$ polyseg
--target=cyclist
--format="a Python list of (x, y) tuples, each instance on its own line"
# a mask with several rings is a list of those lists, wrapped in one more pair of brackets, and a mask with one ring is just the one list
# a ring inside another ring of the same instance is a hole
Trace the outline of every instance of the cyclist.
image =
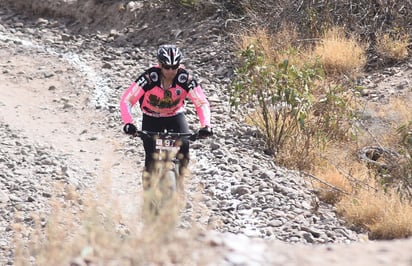
[[(158, 64), (145, 70), (129, 87), (122, 95), (120, 103), (120, 110), (122, 119), (124, 124), (123, 129), (126, 134), (136, 135), (137, 130), (132, 117), (131, 109), (138, 101), (142, 114), (142, 122), (141, 126), (142, 130), (158, 132), (163, 132), (164, 130), (182, 133), (189, 133), (188, 124), (184, 113), (185, 109), (185, 101), (187, 97), (193, 102), (200, 122), (199, 137), (204, 138), (212, 135), (210, 105), (200, 85), (197, 81), (190, 76), (188, 72), (181, 64), (183, 55), (180, 49), (174, 45), (167, 44), (159, 47), (157, 51), (157, 56)], [(143, 141), (145, 153), (145, 171), (150, 172), (153, 168), (155, 144), (152, 139), (148, 138)], [(189, 162), (189, 140), (183, 139), (178, 155), (181, 164), (181, 170), (185, 169)], [(143, 184), (144, 190), (150, 186), (150, 181), (143, 177)]]

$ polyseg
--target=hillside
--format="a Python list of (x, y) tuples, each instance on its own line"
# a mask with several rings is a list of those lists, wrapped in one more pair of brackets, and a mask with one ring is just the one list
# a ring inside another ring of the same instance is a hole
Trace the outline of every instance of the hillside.
[[(235, 59), (232, 37), (240, 29), (230, 23), (242, 22), (242, 14), (231, 4), (206, 6), (194, 13), (193, 9), (172, 5), (165, 7), (155, 2), (136, 2), (120, 5), (115, 1), (104, 1), (98, 6), (91, 2), (59, 1), (44, 2), (14, 1), (18, 8), (11, 8), (4, 0), (0, 6), (0, 65), (1, 69), (0, 110), (1, 158), (0, 191), (1, 217), (0, 264), (16, 264), (12, 238), (17, 237), (16, 224), (33, 227), (38, 219), (44, 226), (51, 223), (53, 216), (71, 213), (80, 220), (90, 198), (113, 214), (117, 233), (121, 236), (140, 232), (141, 228), (136, 222), (141, 193), (139, 174), (143, 153), (138, 141), (124, 135), (117, 108), (120, 95), (141, 70), (154, 63), (154, 51), (158, 44), (165, 42), (178, 42), (186, 53), (185, 64), (202, 83), (211, 103), (215, 133), (215, 139), (193, 144), (193, 177), (186, 182), (187, 201), (176, 235), (162, 241), (163, 247), (155, 257), (152, 247), (160, 244), (155, 241), (141, 248), (140, 264), (217, 265), (363, 265), (409, 265), (411, 258), (407, 251), (412, 244), (409, 240), (381, 242), (367, 241), (363, 233), (351, 228), (335, 214), (333, 207), (319, 202), (306, 180), (297, 173), (275, 165), (269, 156), (264, 155), (262, 142), (255, 138), (256, 130), (245, 125), (240, 117), (229, 109), (227, 90), (232, 77)], [(409, 82), (412, 68), (407, 63), (391, 69), (397, 73), (404, 73), (383, 79), (387, 84)], [(190, 104), (187, 112), (194, 130), (197, 125), (197, 119)], [(410, 87), (405, 86), (397, 92), (410, 98)], [(389, 97), (392, 92), (383, 85), (380, 96)], [(96, 248), (93, 259), (106, 265), (98, 255), (100, 250)], [(23, 230), (19, 232), (24, 240), (31, 235)], [(118, 260), (118, 256), (111, 265), (121, 265)], [(55, 200), (61, 208), (52, 208)], [(69, 264), (66, 257), (62, 265)], [(79, 255), (77, 261), (85, 259)]]

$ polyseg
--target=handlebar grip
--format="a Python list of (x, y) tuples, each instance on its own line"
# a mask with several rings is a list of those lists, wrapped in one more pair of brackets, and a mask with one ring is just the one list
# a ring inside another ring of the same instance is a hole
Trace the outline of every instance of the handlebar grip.
[(198, 133), (197, 132), (193, 134), (189, 137), (189, 139), (190, 141), (194, 141), (198, 139)]

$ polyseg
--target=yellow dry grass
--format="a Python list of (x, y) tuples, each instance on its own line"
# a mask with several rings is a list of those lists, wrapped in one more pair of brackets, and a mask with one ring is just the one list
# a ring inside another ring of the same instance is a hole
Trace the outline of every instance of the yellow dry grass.
[(301, 66), (313, 62), (313, 57), (308, 48), (304, 48), (304, 46), (299, 44), (299, 40), (297, 30), (293, 25), (283, 24), (278, 32), (272, 35), (264, 28), (258, 28), (239, 36), (235, 41), (239, 50), (244, 51), (251, 45), (258, 47), (256, 50), (260, 51), (264, 59), (264, 64), (266, 65), (279, 63), (286, 59), (288, 60), (290, 65)]
[(253, 46), (257, 47), (256, 51), (259, 51), (264, 57), (264, 64), (268, 64), (272, 63), (273, 58), (276, 57), (276, 52), (272, 45), (273, 41), (272, 38), (265, 29), (254, 29), (251, 33), (243, 34), (238, 38), (236, 43), (239, 50), (243, 51), (247, 50), (249, 46)]
[[(124, 208), (113, 195), (111, 181), (106, 178), (102, 183), (97, 185), (97, 190), (84, 191), (80, 193), (70, 186), (65, 185), (56, 190), (55, 195), (49, 203), (51, 208), (48, 214), (32, 214), (38, 217), (33, 227), (25, 226), (19, 223), (14, 226), (16, 251), (15, 252), (15, 266), (32, 265), (30, 260), (35, 259), (36, 265), (122, 265), (173, 264), (190, 265), (192, 249), (198, 244), (192, 239), (199, 234), (200, 229), (195, 225), (184, 233), (177, 233), (176, 228), (179, 212), (179, 207), (183, 207), (183, 198), (176, 198), (172, 206), (163, 207), (158, 217), (147, 217), (148, 213), (141, 210), (141, 206), (136, 201), (135, 210), (131, 210), (126, 217), (120, 213)], [(207, 259), (207, 250), (197, 252), (197, 260), (201, 263)], [(140, 196), (144, 198), (143, 192)], [(44, 226), (44, 221), (48, 222)]]
[(365, 227), (370, 231), (369, 235), (371, 239), (390, 239), (407, 237), (412, 235), (412, 225), (410, 222), (412, 218), (412, 208), (409, 203), (401, 200), (398, 194), (394, 191), (386, 191), (388, 192), (360, 189), (355, 195), (343, 198), (337, 205), (338, 212), (342, 214), (348, 222)]
[(315, 47), (313, 52), (315, 56), (319, 57), (326, 73), (330, 75), (339, 75), (343, 74), (348, 75), (352, 75), (362, 70), (366, 62), (365, 49), (365, 45), (363, 45), (353, 37), (346, 36), (344, 30), (341, 28), (333, 28), (325, 33), (318, 45)]
[(338, 202), (344, 194), (343, 192), (350, 193), (352, 189), (350, 182), (334, 167), (330, 167), (325, 169), (321, 172), (317, 174), (325, 183), (318, 182), (314, 182), (315, 187), (319, 190), (319, 198), (323, 201), (332, 204), (334, 204)]
[(403, 60), (408, 57), (409, 35), (407, 34), (396, 34), (393, 36), (387, 33), (378, 33), (376, 39), (376, 48), (378, 53), (382, 56), (389, 59), (399, 60)]

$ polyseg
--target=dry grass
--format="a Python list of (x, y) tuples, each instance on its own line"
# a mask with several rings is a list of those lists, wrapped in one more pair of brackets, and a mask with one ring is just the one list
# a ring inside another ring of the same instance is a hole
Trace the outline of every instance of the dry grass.
[[(385, 121), (385, 127), (368, 128), (368, 132), (363, 132), (356, 141), (345, 145), (329, 145), (326, 149), (324, 157), (326, 160), (318, 164), (317, 176), (326, 182), (347, 192), (351, 192), (349, 197), (346, 193), (338, 193), (334, 190), (327, 190), (319, 195), (329, 202), (336, 204), (342, 216), (351, 223), (368, 229), (370, 238), (377, 239), (385, 239), (402, 238), (412, 235), (412, 226), (409, 222), (412, 218), (412, 210), (409, 200), (401, 200), (405, 196), (399, 188), (403, 181), (402, 172), (391, 172), (392, 180), (385, 180), (386, 184), (382, 186), (383, 179), (372, 168), (368, 168), (365, 163), (361, 164), (358, 160), (357, 153), (360, 147), (375, 145), (396, 149), (402, 137), (396, 134), (396, 128), (412, 119), (412, 115), (408, 108), (408, 101), (400, 98), (390, 100), (389, 104), (381, 104), (371, 105), (372, 110), (376, 111), (373, 115), (377, 121), (381, 120)], [(338, 178), (331, 172), (331, 164), (339, 169)], [(398, 164), (394, 169), (410, 169), (410, 166)], [(342, 173), (345, 181), (342, 186)]]
[[(313, 172), (316, 177), (326, 183), (326, 184), (312, 180), (313, 185), (319, 192), (319, 197), (329, 203), (334, 204), (338, 203), (342, 198), (343, 196), (352, 194), (358, 187), (363, 186), (368, 183), (369, 171), (364, 165), (357, 161), (356, 156), (354, 156), (353, 151), (356, 150), (356, 146), (352, 143), (343, 143), (331, 142), (322, 148), (318, 147), (316, 154), (316, 159), (312, 161), (313, 165)], [(337, 190), (332, 188), (337, 188)]]
[[(115, 228), (119, 221), (119, 215), (117, 206), (109, 207), (108, 205), (114, 202), (109, 199), (103, 202), (98, 201), (91, 192), (82, 196), (74, 194), (73, 189), (68, 189), (69, 194), (64, 194), (62, 198), (58, 192), (50, 203), (51, 208), (47, 223), (44, 227), (37, 223), (35, 228), (25, 230), (31, 230), (33, 235), (24, 246), (25, 246), (24, 252), (25, 256), (16, 257), (16, 265), (30, 265), (28, 260), (32, 255), (36, 260), (36, 265), (70, 265), (71, 262), (83, 260), (94, 263), (99, 260), (108, 261), (119, 251), (117, 249), (122, 247), (121, 242), (122, 233)], [(73, 197), (81, 200), (72, 200)]]
[(392, 239), (412, 236), (412, 225), (410, 221), (412, 218), (412, 207), (408, 200), (402, 200), (398, 192), (394, 189), (388, 187), (384, 189), (374, 177), (372, 171), (367, 168), (365, 164), (359, 163), (355, 156), (350, 156), (350, 148), (341, 146), (336, 148), (329, 147), (327, 150), (328, 154), (323, 155), (324, 160), (319, 161), (315, 171), (317, 177), (325, 183), (313, 181), (313, 184), (319, 192), (319, 198), (328, 203), (336, 205), (338, 212), (348, 223), (368, 230), (370, 239)]
[(407, 237), (412, 235), (412, 225), (410, 222), (412, 218), (412, 208), (409, 203), (401, 200), (398, 194), (394, 191), (383, 192), (382, 190), (377, 191), (369, 190), (360, 190), (355, 195), (343, 198), (337, 205), (338, 212), (342, 214), (346, 219), (349, 222), (359, 226), (366, 227), (370, 232), (369, 237), (372, 239), (391, 239)]
[(293, 25), (283, 24), (275, 35), (270, 35), (266, 29), (260, 28), (254, 29), (239, 36), (235, 41), (238, 49), (242, 51), (246, 50), (249, 45), (259, 46), (257, 50), (261, 51), (265, 64), (272, 64), (281, 62), (286, 59), (290, 62), (291, 65), (300, 66), (311, 63), (313, 58), (311, 54), (307, 52), (307, 49), (299, 43), (298, 32)]
[(318, 166), (314, 171), (316, 176), (320, 178), (323, 182), (312, 180), (313, 185), (319, 192), (318, 197), (323, 201), (330, 204), (334, 204), (340, 201), (343, 195), (348, 194), (352, 192), (353, 188), (350, 182), (345, 175), (336, 168), (336, 166), (330, 164), (327, 160), (323, 160), (323, 164), (322, 168)]
[(276, 51), (272, 45), (273, 41), (271, 36), (267, 32), (265, 29), (256, 29), (248, 34), (244, 34), (239, 37), (236, 44), (241, 51), (245, 51), (250, 45), (260, 47), (256, 50), (262, 51), (263, 60), (265, 65), (271, 64), (274, 57), (276, 57)]
[[(112, 193), (111, 182), (106, 179), (103, 184), (98, 186), (98, 190), (78, 193), (71, 186), (64, 186), (63, 190), (57, 191), (55, 196), (50, 203), (51, 209), (48, 214), (40, 214), (47, 219), (47, 225), (43, 225), (38, 217), (33, 228), (19, 224), (15, 224), (15, 242), (16, 246), (15, 265), (20, 266), (31, 265), (30, 258), (35, 259), (37, 265), (130, 265), (170, 265), (174, 264), (185, 265), (190, 265), (194, 255), (199, 263), (208, 261), (207, 249), (195, 247), (202, 244), (193, 239), (199, 234), (199, 228), (194, 225), (191, 229), (184, 232), (176, 231), (176, 226), (179, 210), (175, 205), (166, 207), (157, 217), (147, 217), (148, 213), (142, 213), (139, 202), (135, 202), (135, 210), (128, 210), (127, 216), (122, 213), (125, 209), (125, 203), (119, 202)], [(133, 196), (129, 199), (133, 202)], [(139, 198), (144, 196), (140, 193)]]
[(366, 46), (362, 44), (353, 37), (347, 37), (344, 30), (341, 28), (333, 28), (326, 32), (318, 45), (314, 49), (314, 55), (320, 58), (320, 60), (326, 72), (330, 75), (339, 75), (343, 74), (347, 75), (351, 75), (362, 70), (366, 62), (365, 50)]
[(398, 60), (398, 61), (406, 59), (408, 57), (409, 35), (407, 34), (399, 34), (391, 35), (387, 33), (378, 33), (376, 37), (376, 49), (379, 54), (384, 58)]

